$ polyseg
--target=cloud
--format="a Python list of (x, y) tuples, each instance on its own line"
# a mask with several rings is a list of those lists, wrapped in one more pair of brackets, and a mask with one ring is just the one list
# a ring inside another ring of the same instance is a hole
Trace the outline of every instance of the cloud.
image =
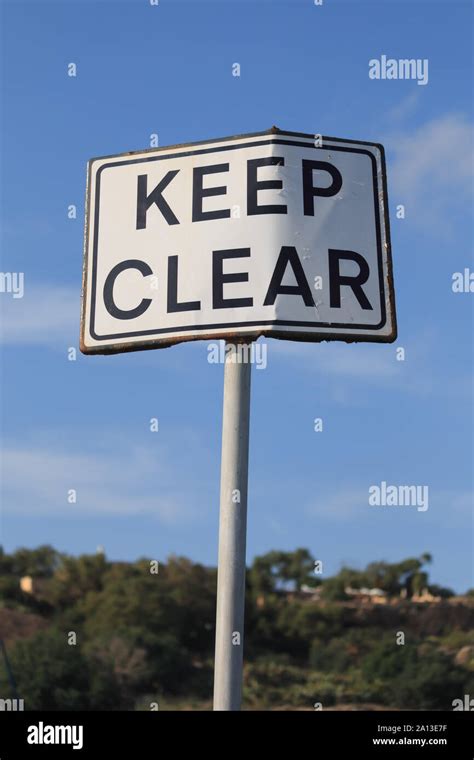
[(288, 357), (299, 362), (300, 368), (309, 369), (330, 375), (354, 378), (361, 380), (388, 381), (394, 381), (403, 377), (402, 363), (396, 361), (395, 350), (393, 346), (354, 344), (348, 344), (333, 342), (304, 344), (304, 343), (278, 340), (269, 342), (269, 357), (275, 356), (284, 358)]
[(389, 188), (395, 190), (397, 203), (405, 204), (407, 218), (416, 221), (434, 232), (451, 227), (451, 211), (472, 200), (474, 171), (473, 166), (473, 125), (463, 115), (448, 114), (426, 123), (409, 134), (403, 133), (393, 134), (385, 140), (390, 151), (389, 180)]
[(77, 346), (79, 333), (80, 311), (80, 285), (76, 288), (37, 283), (30, 284), (26, 272), (24, 280), (24, 297), (16, 299), (9, 293), (0, 293), (0, 343), (6, 345), (33, 345), (62, 348), (66, 346)]
[[(396, 514), (399, 509), (390, 507), (375, 509), (368, 504), (370, 485), (380, 485), (380, 480), (369, 482), (363, 487), (359, 484), (324, 493), (306, 508), (306, 513), (311, 517), (324, 518), (334, 520), (365, 519), (376, 514)], [(460, 522), (464, 525), (466, 520), (471, 521), (474, 502), (474, 492), (467, 490), (443, 489), (429, 484), (429, 507), (426, 513), (430, 515), (430, 520), (440, 524), (445, 524), (445, 516), (449, 513), (451, 522)], [(385, 481), (390, 485), (417, 484), (411, 479), (389, 479)], [(404, 514), (410, 512), (411, 508), (400, 508), (399, 513)]]
[(409, 116), (410, 116), (417, 107), (420, 101), (421, 93), (419, 90), (415, 90), (386, 112), (385, 119), (388, 123), (392, 124), (395, 122), (402, 122)]
[(430, 501), (440, 510), (449, 510), (449, 514), (453, 516), (458, 516), (463, 519), (467, 519), (472, 523), (474, 503), (474, 491), (448, 490), (440, 490), (432, 489), (430, 492)]
[(309, 516), (321, 518), (340, 520), (345, 520), (357, 517), (367, 516), (368, 508), (368, 485), (365, 489), (359, 486), (352, 488), (345, 488), (335, 492), (326, 494), (315, 501), (307, 507), (306, 512)]
[[(198, 508), (190, 487), (183, 486), (183, 482), (176, 467), (170, 464), (171, 457), (161, 448), (148, 449), (135, 447), (128, 450), (101, 452), (66, 452), (58, 448), (18, 447), (5, 447), (2, 456), (2, 499), (3, 511), (17, 514), (32, 515), (80, 516), (85, 515), (133, 515), (144, 514), (153, 515), (167, 523), (173, 523), (191, 517)], [(75, 489), (77, 496), (76, 503), (68, 503), (68, 491)]]
[(273, 340), (268, 342), (268, 361), (270, 367), (275, 359), (296, 364), (299, 371), (304, 371), (339, 381), (330, 383), (329, 390), (332, 399), (338, 403), (358, 403), (361, 397), (354, 393), (353, 387), (356, 382), (366, 387), (396, 390), (424, 397), (433, 396), (441, 398), (455, 397), (470, 400), (472, 396), (472, 373), (458, 373), (453, 375), (450, 367), (439, 362), (439, 344), (437, 334), (430, 330), (425, 330), (403, 341), (405, 361), (397, 361), (397, 348), (402, 348), (397, 344), (373, 344), (333, 342), (307, 343), (293, 341)]

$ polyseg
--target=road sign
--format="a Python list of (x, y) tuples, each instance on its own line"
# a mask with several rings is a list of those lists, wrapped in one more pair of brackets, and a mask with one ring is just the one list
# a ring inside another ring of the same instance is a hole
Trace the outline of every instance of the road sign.
[(275, 127), (266, 132), (95, 159), (89, 162), (81, 328), (81, 351), (92, 354), (164, 347), (187, 340), (222, 338), (227, 340), (224, 379), (214, 697), (214, 710), (239, 710), (241, 701), (244, 611), (251, 370), (249, 351), (238, 351), (261, 335), (298, 340), (393, 341), (396, 337), (384, 153), (382, 145), (282, 131)]
[(108, 353), (166, 346), (186, 340), (225, 338), (254, 339), (260, 335), (308, 341), (332, 340), (392, 342), (396, 337), (384, 153), (382, 145), (271, 129), (265, 132), (93, 159), (89, 163), (83, 287), (81, 350), (85, 353)]

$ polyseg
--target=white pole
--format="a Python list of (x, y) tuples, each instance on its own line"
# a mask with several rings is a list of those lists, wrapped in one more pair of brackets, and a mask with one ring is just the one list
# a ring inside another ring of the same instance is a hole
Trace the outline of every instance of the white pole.
[(214, 686), (214, 710), (239, 710), (241, 704), (244, 625), (247, 501), (251, 367), (250, 356), (251, 342), (236, 343), (226, 342), (226, 356), (225, 360), (221, 470), (220, 512), (215, 661)]

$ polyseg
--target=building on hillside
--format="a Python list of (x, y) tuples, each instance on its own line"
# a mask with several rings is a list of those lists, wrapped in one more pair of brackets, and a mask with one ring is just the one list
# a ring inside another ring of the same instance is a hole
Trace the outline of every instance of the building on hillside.
[(309, 596), (310, 595), (312, 600), (320, 600), (321, 596), (321, 590), (322, 586), (312, 587), (306, 584), (302, 584), (299, 590), (302, 593)]
[(42, 578), (34, 578), (28, 575), (20, 578), (20, 583), (19, 581), (20, 589), (25, 593), (37, 597), (41, 596), (47, 588), (48, 584), (48, 579)]
[(424, 588), (419, 594), (415, 594), (411, 597), (411, 601), (417, 603), (437, 603), (441, 601), (441, 596), (435, 596), (429, 592), (428, 588)]
[(377, 588), (368, 588), (364, 587), (360, 588), (353, 588), (348, 586), (344, 589), (346, 594), (354, 599), (363, 603), (378, 604), (387, 604), (388, 600), (387, 594), (384, 590)]
[(24, 593), (33, 594), (33, 578), (30, 576), (25, 576), (20, 579), (20, 587), (21, 589)]

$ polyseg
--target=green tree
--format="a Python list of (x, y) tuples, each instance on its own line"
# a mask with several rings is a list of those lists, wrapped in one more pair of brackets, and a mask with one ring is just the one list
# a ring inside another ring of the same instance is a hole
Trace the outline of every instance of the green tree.
[[(20, 640), (9, 652), (10, 663), (17, 685), (19, 696), (25, 700), (25, 710), (71, 710), (118, 709), (122, 706), (118, 684), (110, 667), (105, 662), (88, 660), (82, 652), (79, 646), (70, 646), (67, 642), (67, 634), (52, 628), (25, 640)], [(4, 673), (0, 680), (2, 694), (10, 692)]]
[(343, 601), (349, 598), (345, 590), (346, 586), (346, 581), (344, 577), (337, 576), (326, 579), (323, 583), (323, 587), (322, 587), (324, 599), (330, 601)]
[(102, 553), (90, 555), (82, 555), (76, 558), (64, 556), (51, 581), (48, 595), (51, 602), (61, 608), (71, 605), (91, 591), (98, 591), (102, 589), (104, 576), (108, 566), (107, 560)]
[(315, 560), (307, 548), (298, 548), (294, 552), (272, 551), (255, 558), (248, 572), (249, 584), (255, 595), (275, 593), (279, 590), (299, 590), (302, 585), (318, 586), (320, 582), (314, 573)]
[(470, 673), (452, 664), (451, 658), (432, 648), (425, 650), (419, 645), (412, 643), (398, 646), (393, 639), (386, 638), (375, 645), (372, 651), (364, 657), (362, 669), (369, 682), (382, 681), (385, 703), (392, 706), (416, 709), (450, 709), (452, 700), (462, 694)]
[(9, 556), (4, 554), (0, 555), (0, 567), (4, 566), (11, 574), (19, 577), (27, 575), (38, 578), (51, 578), (61, 563), (62, 555), (49, 545), (44, 545), (34, 549), (20, 548)]

